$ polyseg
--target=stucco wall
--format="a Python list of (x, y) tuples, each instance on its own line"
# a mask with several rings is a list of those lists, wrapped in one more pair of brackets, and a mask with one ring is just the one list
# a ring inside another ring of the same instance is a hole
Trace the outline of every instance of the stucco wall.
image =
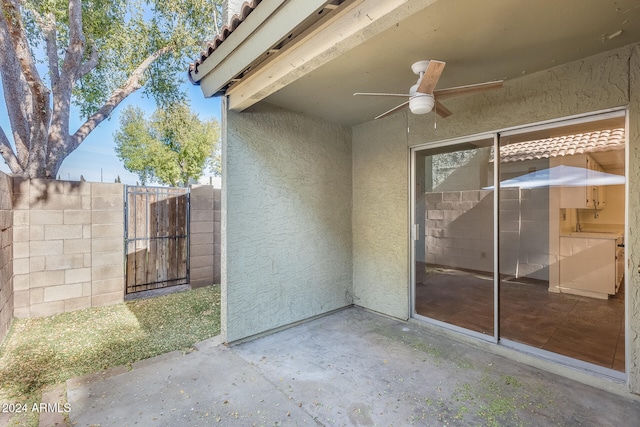
[(408, 226), (408, 183), (409, 167), (406, 143), (406, 119), (402, 121), (402, 115), (396, 115), (389, 119), (367, 123), (353, 128), (353, 286), (356, 305), (402, 319), (409, 318), (409, 251), (407, 234)]
[(348, 294), (352, 292), (351, 201), (351, 131), (347, 128), (263, 103), (239, 114), (229, 111), (223, 132), (222, 263), (222, 331), (224, 340), (233, 341), (289, 324), (348, 305)]
[(625, 243), (625, 253), (628, 265), (627, 292), (628, 304), (627, 302), (629, 324), (627, 330), (627, 342), (630, 348), (629, 374), (631, 390), (640, 395), (640, 259), (638, 255), (640, 251), (640, 45), (636, 45), (629, 60), (630, 74), (629, 89), (630, 93), (628, 126), (629, 136), (628, 195), (628, 238)]
[(14, 292), (13, 285), (13, 265), (12, 261), (13, 255), (13, 232), (12, 195), (12, 178), (0, 171), (0, 342), (2, 342), (11, 324), (13, 317), (13, 296)]
[[(496, 130), (621, 106), (629, 106), (629, 217), (626, 253), (629, 263), (627, 297), (630, 323), (627, 332), (630, 351), (629, 370), (631, 390), (640, 394), (640, 275), (638, 271), (640, 246), (639, 218), (640, 206), (640, 46), (636, 45), (623, 48), (506, 82), (505, 87), (501, 90), (480, 95), (447, 99), (446, 105), (455, 114), (447, 119), (437, 119), (437, 129), (434, 128), (434, 115), (418, 116), (406, 112), (354, 128), (353, 152), (354, 162), (354, 291), (358, 297), (371, 293), (364, 302), (367, 307), (397, 316), (397, 312), (386, 308), (408, 306), (407, 278), (398, 272), (407, 270), (407, 258), (395, 254), (407, 253), (408, 227), (403, 227), (401, 218), (406, 211), (408, 192), (407, 146), (415, 145), (483, 132)], [(357, 252), (364, 245), (358, 241), (373, 233), (368, 229), (373, 225), (386, 232), (369, 253), (380, 259), (387, 253), (392, 255), (384, 269), (361, 261)], [(374, 211), (378, 207), (384, 207), (379, 220), (371, 213), (366, 221), (356, 220), (360, 212)], [(388, 222), (381, 218), (394, 208), (403, 214), (393, 214)], [(382, 155), (386, 157), (385, 166), (380, 168)], [(373, 270), (377, 275), (362, 271)], [(366, 280), (359, 279), (365, 276), (372, 279)], [(381, 176), (370, 179), (375, 173)], [(355, 196), (362, 191), (365, 196)], [(375, 283), (386, 283), (382, 287)]]

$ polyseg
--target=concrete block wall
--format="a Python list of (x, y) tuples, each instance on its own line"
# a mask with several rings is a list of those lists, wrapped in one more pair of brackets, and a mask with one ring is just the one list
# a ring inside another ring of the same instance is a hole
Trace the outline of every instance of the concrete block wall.
[(12, 202), (11, 191), (12, 193), (12, 178), (0, 171), (0, 342), (4, 339), (13, 319), (14, 302), (13, 275), (13, 225)]
[(493, 191), (486, 190), (437, 192), (426, 194), (426, 210), (425, 229), (426, 259), (427, 263), (486, 272), (493, 271)]
[(123, 301), (125, 282), (124, 259), (124, 203), (123, 196), (124, 188), (123, 184), (107, 183), (91, 183), (91, 280), (92, 284), (91, 295), (91, 306), (95, 307), (115, 304)]
[[(470, 190), (464, 191), (435, 192), (426, 194), (425, 249), (427, 263), (472, 270), (488, 272), (493, 271), (493, 190)], [(500, 243), (502, 247), (500, 265), (503, 274), (548, 280), (549, 252), (548, 216), (549, 208), (549, 195), (547, 189), (524, 189), (510, 188), (500, 190)]]
[(14, 262), (14, 317), (38, 317), (90, 307), (108, 305), (123, 301), (124, 293), (123, 222), (123, 185), (111, 184), (13, 178), (14, 236), (13, 254)]
[(220, 213), (221, 190), (210, 186), (192, 186), (190, 197), (190, 283), (192, 287), (199, 287), (220, 283), (220, 244), (221, 238), (220, 229), (221, 211)]

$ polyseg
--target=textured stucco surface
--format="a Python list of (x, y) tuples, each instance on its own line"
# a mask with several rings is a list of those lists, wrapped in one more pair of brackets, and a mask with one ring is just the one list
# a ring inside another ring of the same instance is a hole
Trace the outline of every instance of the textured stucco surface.
[(223, 336), (226, 341), (233, 341), (286, 325), (348, 305), (352, 286), (351, 203), (351, 130), (347, 128), (263, 103), (241, 113), (228, 112), (223, 140), (222, 257), (222, 320)]
[[(451, 138), (498, 130), (628, 105), (629, 121), (629, 217), (626, 253), (629, 264), (627, 293), (628, 303), (629, 383), (631, 391), (640, 394), (640, 279), (639, 268), (640, 236), (638, 229), (640, 206), (640, 45), (622, 48), (506, 82), (502, 90), (479, 95), (448, 99), (445, 104), (455, 114), (446, 120), (431, 114), (424, 116), (400, 113), (379, 121), (367, 123), (354, 128), (353, 154), (354, 160), (354, 293), (361, 298), (359, 305), (399, 317), (396, 308), (409, 306), (407, 267), (408, 228), (405, 221), (409, 190), (408, 186), (407, 147)], [(372, 226), (381, 229), (378, 233), (371, 231)]]
[(640, 251), (640, 191), (640, 45), (636, 45), (633, 49), (629, 62), (630, 68), (630, 80), (629, 84), (630, 96), (628, 120), (629, 126), (628, 208), (628, 238), (625, 244), (625, 249), (628, 265), (627, 294), (627, 313), (629, 321), (627, 329), (627, 342), (629, 346), (629, 382), (631, 390), (640, 395), (640, 259), (638, 255)]
[(406, 123), (401, 115), (396, 115), (387, 120), (371, 122), (355, 127), (353, 134), (353, 285), (356, 305), (402, 319), (409, 318), (409, 259), (408, 236), (408, 179), (409, 169), (405, 135)]
[(263, 103), (241, 113), (228, 112), (225, 125), (222, 235), (223, 331), (226, 340), (232, 341), (282, 326), (353, 303), (371, 310), (402, 319), (409, 316), (409, 147), (484, 132), (489, 132), (618, 107), (627, 107), (629, 116), (628, 235), (626, 254), (629, 266), (627, 284), (629, 388), (640, 395), (640, 276), (639, 269), (640, 234), (637, 229), (640, 206), (640, 45), (619, 49), (509, 81), (502, 90), (479, 95), (454, 98), (445, 102), (455, 115), (445, 120), (432, 115), (416, 116), (405, 112), (349, 129)]

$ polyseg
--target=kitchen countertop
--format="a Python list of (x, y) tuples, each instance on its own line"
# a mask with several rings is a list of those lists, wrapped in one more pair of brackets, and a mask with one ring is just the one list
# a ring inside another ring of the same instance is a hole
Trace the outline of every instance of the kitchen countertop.
[(581, 231), (579, 232), (575, 232), (561, 233), (559, 237), (567, 237), (588, 238), (611, 239), (617, 239), (623, 236), (623, 232), (607, 231)]

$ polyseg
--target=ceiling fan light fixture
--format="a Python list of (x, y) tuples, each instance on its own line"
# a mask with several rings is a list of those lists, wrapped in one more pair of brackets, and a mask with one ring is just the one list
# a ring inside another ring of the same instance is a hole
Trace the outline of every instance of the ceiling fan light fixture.
[(502, 87), (503, 80), (468, 85), (435, 90), (446, 63), (442, 61), (434, 60), (425, 60), (414, 63), (411, 67), (413, 72), (419, 76), (417, 83), (410, 87), (409, 94), (385, 93), (368, 93), (356, 92), (353, 96), (376, 96), (409, 98), (409, 100), (402, 103), (375, 117), (375, 119), (381, 119), (397, 112), (409, 106), (410, 111), (414, 114), (424, 115), (432, 111), (436, 105), (436, 101), (434, 97), (438, 98), (436, 114), (444, 118), (449, 117), (452, 113), (440, 102), (443, 98), (447, 98), (460, 95), (482, 92), (489, 90), (498, 89)]
[(409, 104), (410, 111), (415, 114), (425, 114), (429, 113), (433, 108), (435, 103), (434, 96), (427, 94), (417, 94), (410, 99)]

